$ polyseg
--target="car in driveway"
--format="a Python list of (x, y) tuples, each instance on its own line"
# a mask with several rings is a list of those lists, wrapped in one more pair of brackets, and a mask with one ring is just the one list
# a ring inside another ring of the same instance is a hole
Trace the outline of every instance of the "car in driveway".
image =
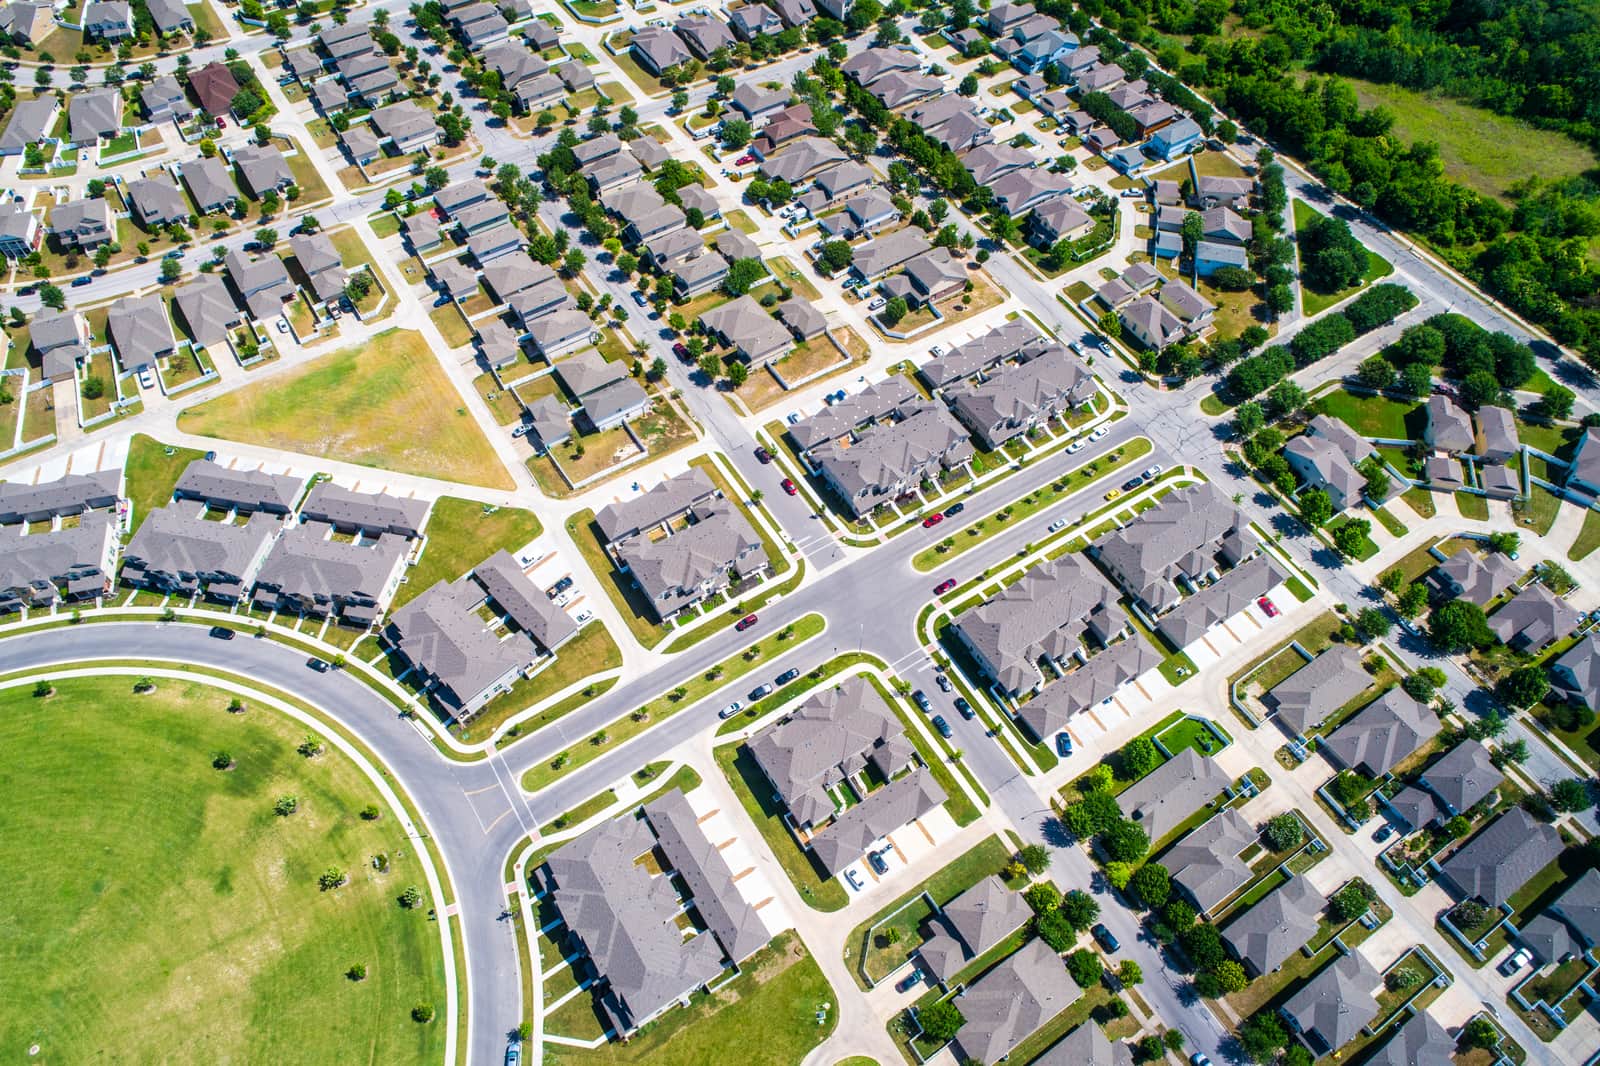
[(922, 712), (926, 713), (931, 710), (931, 703), (925, 693), (921, 690), (917, 689), (912, 694), (913, 701)]
[(969, 702), (963, 697), (957, 696), (953, 702), (958, 712), (964, 719), (971, 720), (975, 717), (975, 713), (972, 708)]
[(728, 719), (739, 713), (743, 709), (741, 701), (734, 701), (719, 711), (719, 719)]
[(770, 463), (773, 457), (769, 451), (763, 447), (757, 447), (754, 454), (760, 464), (766, 465)]
[(955, 587), (956, 583), (955, 579), (947, 579), (934, 587), (934, 595), (942, 595)]
[(922, 522), (923, 528), (930, 528), (942, 522), (944, 517), (942, 513), (935, 513), (925, 518)]
[(1374, 842), (1382, 843), (1388, 839), (1394, 832), (1393, 826), (1389, 822), (1385, 821), (1377, 830), (1373, 835)]
[(1116, 937), (1101, 923), (1096, 923), (1091, 930), (1092, 936), (1106, 953), (1116, 953), (1120, 948), (1120, 944)]
[(888, 873), (888, 866), (880, 851), (872, 851), (867, 854), (868, 863), (874, 871), (881, 876)]
[(750, 614), (741, 619), (735, 626), (736, 630), (742, 632), (749, 629), (757, 623), (759, 617), (755, 614)]
[(952, 735), (952, 731), (947, 721), (941, 715), (935, 715), (932, 719), (932, 724), (942, 737), (949, 739)]
[(1064, 730), (1057, 733), (1055, 740), (1055, 744), (1058, 756), (1062, 758), (1069, 757), (1072, 753), (1072, 742), (1069, 734)]
[(852, 889), (856, 891), (862, 890), (864, 886), (856, 870), (852, 868), (845, 871), (845, 879)]
[(793, 496), (797, 495), (798, 489), (792, 480), (788, 478), (784, 478), (781, 482), (781, 486), (786, 495)]
[(209, 635), (214, 638), (224, 640), (229, 640), (233, 639), (235, 632), (233, 629), (219, 625), (210, 627)]
[(905, 993), (916, 987), (923, 982), (926, 975), (917, 967), (908, 975), (895, 984), (896, 993)]
[(1269, 619), (1279, 617), (1280, 611), (1270, 598), (1263, 596), (1258, 599), (1257, 604)]
[(744, 166), (752, 164), (756, 161), (754, 155), (747, 154), (739, 157), (736, 161), (736, 166)]
[(880, 296), (872, 299), (868, 304), (868, 311), (875, 311), (886, 305), (886, 299)]
[(775, 685), (782, 686), (798, 678), (800, 673), (799, 669), (789, 669), (777, 676), (775, 680)]

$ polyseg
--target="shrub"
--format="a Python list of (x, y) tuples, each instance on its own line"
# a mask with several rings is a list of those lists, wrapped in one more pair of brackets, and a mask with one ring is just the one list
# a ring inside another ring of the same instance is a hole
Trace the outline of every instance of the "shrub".
[(1099, 837), (1101, 845), (1111, 861), (1129, 863), (1137, 862), (1147, 854), (1150, 842), (1147, 834), (1141, 826), (1127, 819), (1119, 819), (1107, 828)]
[(1048, 849), (1038, 844), (1030, 844), (1020, 849), (1017, 856), (1030, 873), (1037, 876), (1043, 873), (1050, 867), (1050, 857)]
[(414, 1021), (420, 1024), (425, 1024), (431, 1022), (435, 1015), (435, 1008), (430, 1004), (418, 1004), (412, 1008), (411, 1015)]
[(923, 1032), (932, 1039), (940, 1041), (948, 1041), (956, 1035), (965, 1021), (955, 1003), (949, 1000), (943, 1000), (931, 1004), (918, 1010), (917, 1018)]
[(1052, 882), (1044, 881), (1031, 886), (1024, 892), (1024, 897), (1037, 916), (1056, 909), (1061, 903), (1061, 894)]
[(418, 888), (413, 885), (403, 890), (397, 898), (399, 905), (405, 909), (415, 909), (422, 903), (422, 896)]
[(1299, 818), (1291, 812), (1285, 812), (1271, 818), (1265, 827), (1264, 836), (1269, 846), (1275, 851), (1282, 852), (1298, 846), (1304, 839), (1304, 828)]
[(367, 976), (367, 966), (363, 963), (354, 963), (346, 972), (346, 977), (353, 982), (357, 982), (364, 981)]
[(1130, 887), (1149, 909), (1157, 909), (1167, 902), (1171, 894), (1170, 877), (1168, 871), (1162, 864), (1153, 862), (1141, 867), (1130, 880)]
[(1066, 968), (1080, 988), (1090, 988), (1099, 982), (1103, 974), (1103, 964), (1100, 956), (1094, 952), (1086, 949), (1079, 949), (1066, 956)]
[(276, 816), (287, 817), (296, 812), (298, 803), (297, 798), (291, 795), (280, 796), (275, 802), (273, 809)]
[(1078, 932), (1060, 909), (1056, 909), (1037, 916), (1035, 920), (1035, 930), (1038, 936), (1056, 952), (1064, 952), (1076, 942)]
[(1127, 779), (1137, 779), (1151, 772), (1160, 762), (1160, 756), (1152, 741), (1146, 737), (1137, 737), (1123, 746), (1119, 753), (1123, 777)]
[(1363, 881), (1352, 881), (1334, 894), (1329, 903), (1330, 912), (1337, 921), (1346, 922), (1352, 921), (1367, 911), (1372, 899), (1372, 890)]
[(346, 877), (342, 870), (331, 867), (318, 876), (318, 885), (320, 890), (325, 891), (336, 889), (345, 883)]

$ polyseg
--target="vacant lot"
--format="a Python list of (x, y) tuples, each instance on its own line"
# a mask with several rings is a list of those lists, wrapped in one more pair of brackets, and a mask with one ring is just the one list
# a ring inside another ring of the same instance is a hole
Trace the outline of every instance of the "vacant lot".
[(533, 512), (505, 506), (488, 510), (478, 502), (451, 497), (441, 497), (434, 505), (426, 526), (427, 546), (420, 561), (409, 570), (407, 582), (400, 587), (395, 596), (393, 605), (396, 609), (441, 580), (455, 580), (501, 549), (514, 552), (539, 535), (542, 526)]
[[(132, 697), (128, 678), (60, 681), (53, 699), (33, 700), (30, 685), (0, 694), (0, 779), (28, 783), (29, 803), (14, 806), (0, 825), (0, 847), (11, 863), (11, 883), (0, 906), (1, 1043), (12, 1048), (42, 1047), (39, 1061), (80, 1062), (106, 1057), (152, 1062), (437, 1062), (443, 1053), (445, 1001), (439, 932), (424, 909), (404, 910), (394, 900), (410, 884), (426, 888), (414, 848), (392, 816), (365, 822), (358, 813), (379, 796), (353, 763), (330, 751), (308, 761), (295, 752), (306, 730), (263, 709), (226, 714), (227, 697), (204, 685), (163, 682), (154, 694)], [(317, 878), (332, 866), (350, 879), (336, 891), (319, 891)], [(439, 1017), (429, 1026), (411, 1021), (410, 1010), (422, 1002), (434, 1005)], [(274, 817), (274, 801), (287, 794), (298, 798), (294, 815)], [(226, 773), (211, 768), (216, 752), (229, 752), (236, 766)], [(368, 967), (365, 982), (344, 976), (356, 962)], [(376, 855), (387, 856), (388, 873), (373, 870)]]
[(336, 352), (283, 377), (235, 391), (182, 412), (180, 428), (197, 434), (252, 443), (352, 463), (502, 489), (514, 488), (512, 481), (419, 334), (399, 330), (382, 333), (366, 345)]
[(135, 531), (152, 510), (170, 502), (175, 484), (190, 462), (202, 457), (204, 453), (190, 449), (165, 445), (144, 434), (136, 434), (131, 440), (125, 467), (127, 491), (133, 507), (132, 527)]
[(1406, 141), (1428, 141), (1437, 144), (1447, 174), (1476, 191), (1504, 199), (1507, 187), (1532, 175), (1548, 181), (1574, 176), (1597, 167), (1596, 155), (1577, 141), (1556, 132), (1536, 129), (1511, 118), (1440, 96), (1348, 78), (1364, 108), (1382, 104), (1395, 114), (1394, 134)]

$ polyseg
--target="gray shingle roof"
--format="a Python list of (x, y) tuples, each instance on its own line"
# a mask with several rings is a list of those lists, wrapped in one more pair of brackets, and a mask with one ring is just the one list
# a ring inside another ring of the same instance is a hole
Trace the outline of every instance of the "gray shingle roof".
[(1488, 626), (1498, 639), (1515, 647), (1537, 649), (1572, 632), (1583, 616), (1540, 582), (1527, 587), (1489, 616)]
[(502, 641), (477, 613), (476, 607), (485, 597), (484, 590), (466, 575), (453, 582), (439, 581), (393, 614), (388, 635), (422, 678), (433, 682), (432, 695), (457, 712), (476, 703), (485, 693), (531, 663), (538, 652), (531, 642), (519, 634)]
[(221, 161), (215, 158), (203, 158), (186, 160), (182, 165), (181, 176), (191, 195), (202, 213), (213, 211), (237, 197), (238, 192)]
[(1077, 985), (1069, 979), (1059, 956), (1042, 941), (1034, 938), (967, 988), (957, 1004), (966, 1021), (955, 1039), (958, 1060), (992, 1063), (1006, 1056), (1024, 1040), (1078, 997)]
[(1473, 449), (1475, 438), (1470, 417), (1449, 398), (1437, 393), (1429, 397), (1426, 407), (1432, 442), (1435, 447), (1452, 452), (1463, 452)]
[(164, 303), (156, 296), (125, 297), (113, 304), (108, 314), (108, 332), (123, 367), (127, 369), (150, 363), (159, 355), (169, 353), (174, 349), (175, 344)]
[(101, 592), (107, 583), (103, 568), (114, 555), (114, 523), (108, 511), (92, 511), (84, 514), (76, 526), (24, 534), (20, 525), (0, 526), (0, 610), (13, 611), (25, 606), (47, 606), (62, 597), (63, 590), (69, 598), (85, 597)]
[(1290, 879), (1234, 918), (1223, 928), (1222, 935), (1238, 956), (1252, 966), (1256, 974), (1265, 974), (1276, 970), (1309, 939), (1325, 902), (1303, 875)]
[(1111, 1042), (1096, 1022), (1089, 1020), (1078, 1026), (1033, 1062), (1029, 1066), (1133, 1066), (1133, 1053), (1127, 1042)]
[(1439, 732), (1441, 727), (1437, 716), (1399, 688), (1393, 688), (1365, 707), (1326, 738), (1321, 747), (1345, 766), (1360, 769), (1369, 776), (1377, 777), (1391, 770)]
[(1208, 586), (1183, 600), (1176, 608), (1158, 620), (1157, 629), (1161, 635), (1181, 649), (1200, 639), (1215, 626), (1223, 623), (1287, 580), (1287, 576), (1273, 556), (1259, 555), (1232, 569)]
[(951, 977), (966, 963), (990, 950), (1032, 917), (1033, 912), (1021, 893), (1009, 890), (997, 875), (990, 875), (945, 904), (934, 927), (939, 931), (919, 948), (919, 953), (941, 981)]
[(293, 183), (293, 177), (283, 153), (273, 145), (244, 145), (234, 151), (233, 159), (250, 191), (259, 196), (270, 190)]
[(82, 330), (83, 318), (76, 310), (55, 311), (47, 309), (42, 309), (34, 315), (29, 324), (29, 338), (32, 348), (41, 353), (46, 353), (55, 348), (67, 345), (81, 345), (84, 341)]
[(301, 508), (301, 517), (331, 524), (340, 528), (357, 527), (369, 533), (389, 532), (409, 538), (418, 536), (430, 506), (426, 500), (398, 497), (384, 493), (364, 493), (342, 487), (324, 479), (313, 487)]
[(498, 606), (525, 632), (529, 633), (546, 649), (555, 649), (579, 630), (567, 612), (540, 593), (508, 551), (501, 548), (474, 569), (473, 574)]
[(770, 180), (783, 180), (795, 184), (827, 167), (844, 161), (847, 157), (843, 149), (829, 139), (813, 136), (806, 136), (794, 140), (778, 154), (762, 161), (761, 170)]
[(1441, 874), (1458, 886), (1464, 898), (1477, 898), (1492, 906), (1504, 903), (1560, 854), (1564, 846), (1555, 828), (1538, 821), (1520, 807), (1507, 810), (1440, 865)]
[(606, 505), (596, 515), (595, 520), (608, 542), (630, 537), (684, 514), (698, 504), (717, 496), (716, 486), (702, 467), (694, 466), (681, 474), (661, 481), (640, 496)]
[(1331, 1053), (1357, 1037), (1363, 1028), (1377, 1017), (1378, 1007), (1375, 995), (1382, 978), (1359, 951), (1352, 951), (1336, 958), (1301, 987), (1283, 1006), (1284, 1013), (1295, 1019), (1306, 1034), (1316, 1033)]
[(36, 483), (21, 481), (0, 481), (0, 523), (34, 522), (58, 516), (79, 514), (88, 509), (110, 506), (115, 503), (121, 489), (122, 473), (117, 468), (85, 475), (67, 474), (57, 479)]
[(226, 337), (228, 327), (240, 321), (241, 316), (223, 280), (214, 274), (201, 274), (190, 282), (173, 290), (174, 303), (197, 344), (207, 346), (222, 343)]
[(1496, 551), (1480, 555), (1471, 550), (1461, 550), (1452, 555), (1436, 567), (1436, 572), (1452, 597), (1465, 599), (1480, 607), (1484, 606), (1511, 586), (1521, 575), (1521, 569), (1506, 556)]
[(70, 136), (74, 143), (85, 144), (95, 142), (96, 138), (113, 136), (121, 129), (123, 102), (120, 91), (115, 87), (79, 93), (72, 98), (69, 107)]
[(236, 597), (253, 577), (263, 550), (283, 526), (280, 520), (265, 514), (252, 515), (243, 526), (206, 521), (169, 505), (151, 511), (125, 548), (123, 577), (138, 582), (156, 577), (195, 590), (214, 582), (230, 586), (230, 595)]
[(919, 766), (911, 772), (868, 794), (862, 801), (836, 816), (831, 823), (811, 837), (810, 845), (814, 855), (828, 874), (833, 876), (858, 859), (878, 840), (925, 815), (945, 801), (946, 794), (927, 769)]
[(1280, 723), (1294, 735), (1303, 734), (1360, 694), (1371, 685), (1371, 678), (1363, 668), (1360, 653), (1348, 645), (1339, 644), (1328, 647), (1307, 664), (1276, 685), (1263, 697), (1263, 701), (1275, 714)]
[(1212, 483), (1175, 490), (1122, 529), (1109, 534), (1095, 547), (1096, 556), (1130, 594), (1157, 608), (1175, 602), (1177, 592), (1173, 584), (1179, 577), (1197, 578), (1215, 567), (1218, 554), (1232, 566), (1258, 549), (1258, 542), (1242, 512)]
[(1396, 1029), (1392, 1036), (1367, 1062), (1367, 1066), (1453, 1066), (1456, 1042), (1425, 1008)]
[(1580, 700), (1593, 709), (1600, 704), (1600, 632), (1593, 632), (1582, 638), (1555, 661), (1551, 676), (1552, 685), (1570, 698)]
[(967, 432), (942, 405), (930, 405), (910, 410), (901, 421), (872, 429), (847, 446), (833, 440), (813, 450), (813, 458), (822, 466), (839, 489), (849, 497), (883, 492), (908, 479), (918, 479), (936, 466), (949, 467), (971, 456), (972, 450)]
[(1230, 806), (1189, 833), (1162, 855), (1162, 862), (1176, 883), (1189, 893), (1203, 914), (1208, 913), (1251, 880), (1252, 871), (1239, 857), (1240, 852), (1257, 842), (1257, 832), (1237, 809)]
[[(1067, 727), (1072, 716), (1087, 710), (1110, 698), (1125, 685), (1160, 665), (1164, 657), (1148, 642), (1142, 639), (1127, 639), (1114, 644), (1060, 682), (1047, 685), (1042, 693), (1019, 708), (1018, 717), (1040, 741)], [(1126, 614), (1103, 612), (1110, 623), (1122, 622), (1126, 626)]]
[(657, 538), (632, 538), (621, 545), (617, 553), (647, 597), (653, 610), (661, 619), (701, 597), (702, 586), (722, 587), (727, 583), (729, 572), (757, 573), (769, 565), (760, 537), (732, 503), (720, 500), (697, 507), (692, 513), (695, 521), (670, 535)]
[(854, 676), (810, 696), (782, 721), (763, 729), (747, 742), (747, 747), (800, 826), (821, 824), (834, 812), (834, 804), (825, 791), (863, 769), (870, 755), (904, 733), (903, 724), (864, 677)]
[(137, 215), (149, 225), (164, 225), (170, 222), (187, 219), (190, 209), (177, 186), (162, 173), (158, 177), (136, 179), (126, 183), (123, 188), (124, 196)]
[(1194, 748), (1186, 748), (1122, 792), (1117, 798), (1119, 805), (1129, 818), (1139, 823), (1153, 844), (1161, 840), (1182, 822), (1231, 785), (1231, 778), (1211, 759), (1201, 756)]
[(1054, 346), (1055, 342), (1044, 337), (1025, 319), (1019, 317), (955, 347), (942, 356), (931, 358), (919, 368), (920, 375), (934, 388), (945, 387), (956, 381), (964, 379), (1012, 358), (1030, 358)]
[(734, 873), (716, 844), (707, 839), (696, 815), (682, 792), (672, 789), (645, 807), (645, 813), (657, 835), (659, 848), (666, 856), (672, 868), (688, 887), (696, 910), (711, 932), (721, 943), (725, 954), (735, 962), (742, 961), (767, 944), (771, 937), (758, 912), (741, 894)]
[(812, 449), (826, 441), (838, 438), (862, 426), (880, 419), (910, 403), (918, 396), (916, 389), (903, 375), (893, 374), (819, 410), (814, 414), (790, 426), (788, 432), (802, 450)]
[(0, 148), (14, 152), (20, 152), (28, 145), (40, 141), (45, 135), (60, 105), (52, 94), (41, 97), (17, 100), (4, 131), (0, 135)]
[(174, 493), (180, 498), (196, 499), (223, 510), (261, 511), (283, 515), (293, 512), (305, 480), (289, 475), (274, 475), (261, 470), (228, 468), (204, 459), (197, 459), (188, 465), (176, 483)]
[(1495, 768), (1488, 751), (1480, 742), (1469, 738), (1458, 744), (1424, 771), (1425, 785), (1450, 807), (1450, 813), (1464, 813), (1497, 789), (1503, 780), (1501, 772)]
[(725, 337), (739, 352), (742, 358), (753, 364), (762, 364), (789, 348), (794, 342), (788, 330), (779, 323), (752, 297), (746, 294), (704, 313), (701, 317), (702, 324)]

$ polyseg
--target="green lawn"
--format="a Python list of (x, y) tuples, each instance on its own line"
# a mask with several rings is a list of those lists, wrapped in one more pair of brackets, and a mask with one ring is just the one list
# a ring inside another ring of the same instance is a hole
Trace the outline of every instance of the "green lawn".
[(628, 575), (618, 570), (602, 545), (602, 537), (591, 509), (585, 509), (575, 514), (568, 520), (567, 529), (586, 563), (640, 645), (652, 649), (668, 635), (666, 627), (655, 621), (648, 609), (648, 600)]
[(508, 490), (515, 485), (419, 333), (390, 329), (360, 347), (346, 349), (315, 360), (285, 376), (251, 385), (182, 411), (178, 423), (185, 431), (379, 468)]
[[(547, 699), (566, 688), (601, 671), (621, 667), (621, 651), (605, 628), (597, 622), (590, 622), (578, 635), (557, 649), (555, 663), (544, 668), (532, 680), (520, 680), (508, 691), (489, 701), (468, 723), (452, 725), (452, 731), (463, 741), (481, 741), (512, 716)], [(537, 730), (606, 691), (616, 682), (612, 679), (575, 694), (516, 727), (520, 736)]]
[[(553, 1044), (544, 1046), (544, 1061), (552, 1066), (694, 1066), (726, 1060), (731, 1051), (744, 1066), (785, 1066), (803, 1061), (809, 1052), (829, 1036), (837, 1024), (836, 996), (817, 964), (791, 930), (741, 964), (741, 975), (713, 993), (696, 992), (687, 1008), (674, 1007), (624, 1043), (609, 1042), (592, 1051)], [(817, 1024), (816, 1012), (828, 1006), (824, 1024)]]
[(463, 575), (500, 549), (515, 551), (539, 535), (543, 527), (533, 512), (507, 507), (496, 508), (485, 514), (485, 504), (447, 496), (435, 502), (426, 526), (427, 545), (418, 563), (409, 570), (406, 583), (401, 586), (394, 597), (393, 607), (398, 608), (441, 580), (452, 580)]
[(1313, 414), (1324, 414), (1341, 420), (1360, 435), (1396, 439), (1421, 439), (1426, 410), (1420, 403), (1396, 401), (1384, 397), (1360, 395), (1341, 389), (1336, 389), (1315, 399), (1309, 408)]
[[(1526, 506), (1516, 516), (1517, 523), (1531, 529), (1541, 536), (1547, 534), (1559, 512), (1561, 504), (1560, 499), (1549, 491), (1535, 484), (1531, 489)], [(1485, 502), (1484, 507), (1486, 513), (1487, 507)]]
[(746, 745), (742, 743), (722, 745), (714, 750), (716, 761), (750, 819), (756, 826), (804, 902), (815, 910), (827, 912), (840, 910), (849, 902), (846, 890), (837, 878), (829, 878), (810, 853), (802, 850), (783, 820), (785, 809)]
[[(34, 700), (27, 686), (0, 695), (0, 780), (28, 782), (28, 803), (14, 804), (0, 825), (0, 847), (12, 865), (11, 884), (0, 905), (1, 1040), (10, 1049), (41, 1045), (40, 1061), (88, 1061), (108, 1055), (129, 1061), (438, 1062), (443, 1053), (445, 1003), (441, 943), (425, 909), (404, 910), (394, 900), (410, 884), (426, 889), (412, 843), (391, 814), (368, 823), (357, 812), (379, 796), (359, 769), (331, 749), (310, 762), (294, 751), (307, 730), (264, 709), (228, 715), (226, 696), (203, 685), (164, 680), (153, 695), (133, 696), (126, 678), (60, 681), (52, 700)], [(346, 872), (347, 885), (319, 892), (317, 878), (329, 866)], [(284, 794), (297, 797), (298, 811), (285, 819), (273, 816), (273, 803)], [(429, 1026), (412, 1022), (409, 1011), (422, 1002), (439, 1012)], [(223, 773), (210, 765), (215, 752), (230, 752), (236, 767)], [(368, 966), (366, 981), (350, 981), (344, 973), (356, 962)], [(372, 857), (386, 855), (388, 872), (375, 872)]]
[(1404, 143), (1427, 141), (1437, 146), (1446, 174), (1472, 189), (1507, 202), (1506, 191), (1514, 183), (1532, 176), (1554, 182), (1592, 170), (1598, 164), (1594, 152), (1573, 138), (1443, 96), (1350, 78), (1341, 78), (1353, 86), (1364, 109), (1382, 104), (1395, 116), (1393, 135)]
[(1590, 509), (1586, 514), (1582, 529), (1568, 552), (1568, 559), (1574, 561), (1581, 560), (1600, 546), (1600, 512)]
[[(1386, 259), (1368, 250), (1368, 266), (1360, 285), (1330, 293), (1316, 292), (1302, 284), (1301, 288), (1303, 312), (1308, 317), (1313, 316), (1356, 293), (1359, 289), (1391, 274), (1394, 268)], [(1299, 199), (1292, 201), (1294, 225), (1297, 231), (1309, 224), (1319, 213)]]
[(125, 470), (128, 494), (133, 506), (132, 529), (136, 531), (150, 511), (170, 502), (175, 484), (190, 462), (203, 457), (204, 453), (197, 450), (165, 445), (144, 434), (135, 434), (131, 439)]
[(1489, 518), (1487, 498), (1475, 494), (1457, 491), (1455, 495), (1456, 505), (1461, 515), (1467, 518), (1481, 521), (1485, 521)]

